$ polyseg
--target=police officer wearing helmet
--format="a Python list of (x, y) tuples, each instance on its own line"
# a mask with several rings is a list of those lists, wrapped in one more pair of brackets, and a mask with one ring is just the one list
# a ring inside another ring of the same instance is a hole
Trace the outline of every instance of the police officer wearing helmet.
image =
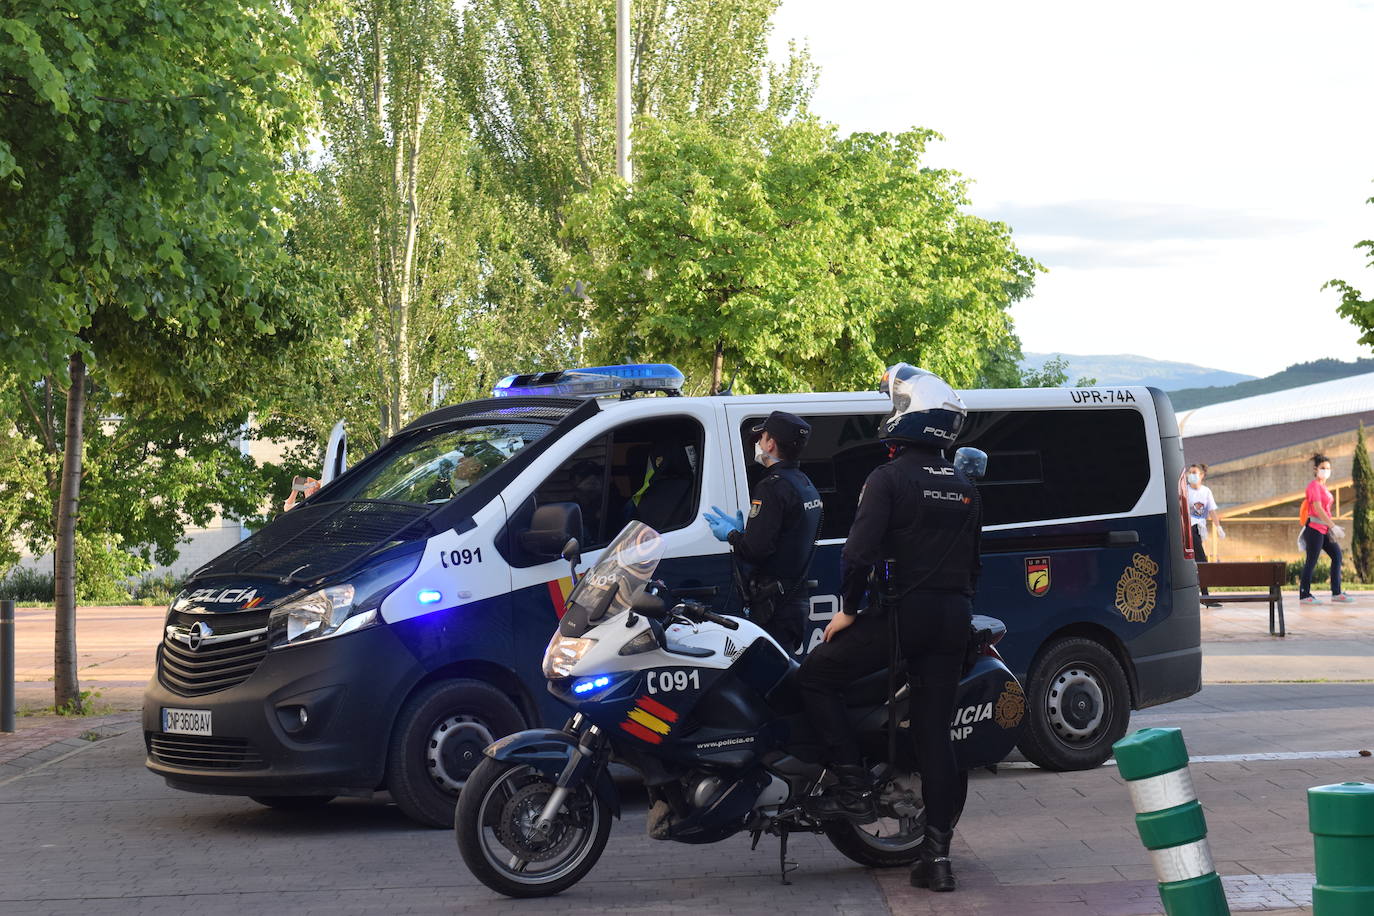
[(906, 364), (896, 364), (884, 376), (880, 389), (892, 397), (893, 411), (881, 424), (879, 436), (894, 456), (868, 476), (842, 556), (842, 606), (825, 630), (825, 642), (813, 649), (800, 668), (797, 680), (810, 718), (826, 742), (830, 768), (839, 783), (812, 803), (813, 814), (822, 818), (845, 817), (862, 824), (875, 818), (872, 786), (847, 720), (843, 692), (848, 684), (889, 665), (891, 624), (875, 599), (859, 614), (873, 571), (895, 560), (886, 571), (889, 604), (897, 616), (898, 639), (912, 688), (909, 722), (915, 743), (927, 820), (925, 839), (911, 877), (913, 885), (947, 892), (956, 887), (948, 855), (953, 823), (967, 789), (966, 776), (959, 771), (948, 729), (970, 633), (971, 601), (980, 567), (981, 504), (974, 484), (943, 454), (959, 434), (967, 410), (959, 397), (940, 377)]
[(732, 517), (716, 507), (703, 516), (718, 539), (730, 543), (737, 557), (750, 567), (745, 583), (751, 619), (762, 626), (787, 652), (793, 653), (800, 647), (809, 602), (806, 579), (822, 515), (821, 500), (811, 480), (798, 468), (798, 460), (811, 434), (810, 423), (792, 414), (776, 410), (753, 429), (755, 460), (768, 471), (752, 488), (749, 518), (738, 512)]

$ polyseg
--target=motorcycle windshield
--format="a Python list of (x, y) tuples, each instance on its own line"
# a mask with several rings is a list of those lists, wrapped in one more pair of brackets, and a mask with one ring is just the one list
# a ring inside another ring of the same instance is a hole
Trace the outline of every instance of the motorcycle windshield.
[(568, 597), (566, 611), (559, 624), (559, 634), (566, 637), (579, 637), (602, 622), (629, 608), (651, 578), (663, 554), (663, 541), (658, 532), (638, 521), (631, 521), (607, 547), (601, 559), (583, 575)]

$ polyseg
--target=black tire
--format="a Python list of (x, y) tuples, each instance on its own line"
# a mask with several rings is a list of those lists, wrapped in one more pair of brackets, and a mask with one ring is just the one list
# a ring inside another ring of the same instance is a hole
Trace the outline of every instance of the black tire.
[[(881, 819), (874, 823), (861, 825), (845, 820), (829, 821), (824, 826), (826, 836), (837, 850), (852, 861), (869, 868), (890, 868), (911, 866), (919, 857), (919, 848), (924, 837), (925, 813), (922, 808), (906, 824), (893, 819)], [(919, 802), (919, 785), (916, 777), (912, 775), (906, 787), (914, 793)], [(954, 816), (956, 824), (963, 807), (962, 802)], [(880, 815), (885, 809), (880, 805)]]
[(291, 811), (308, 810), (322, 807), (332, 801), (336, 796), (324, 795), (310, 795), (308, 796), (250, 796), (251, 800), (261, 805), (278, 810)]
[(1027, 759), (1044, 769), (1056, 771), (1081, 770), (1097, 767), (1110, 757), (1113, 744), (1125, 734), (1130, 718), (1130, 689), (1123, 669), (1113, 654), (1099, 642), (1083, 638), (1063, 638), (1048, 645), (1032, 665), (1027, 688), (1028, 718), (1018, 746)]
[(428, 685), (409, 698), (400, 711), (390, 740), (386, 777), (387, 787), (400, 810), (418, 823), (435, 828), (449, 828), (453, 823), (455, 804), (468, 775), (484, 759), (482, 751), (489, 743), (526, 727), (523, 715), (506, 695), (489, 684), (473, 680), (447, 680)]
[[(570, 860), (548, 875), (524, 872), (522, 866), (513, 870), (523, 875), (523, 880), (512, 877), (512, 865), (497, 862), (512, 850), (508, 845), (498, 854), (487, 841), (486, 831), (498, 832), (506, 821), (502, 816), (504, 805), (516, 805), (516, 795), (504, 795), (504, 788), (520, 785), (520, 792), (532, 793), (525, 808), (516, 808), (516, 813), (532, 814), (546, 801), (555, 784), (549, 778), (524, 766), (485, 758), (471, 774), (459, 799), (454, 818), (455, 835), (463, 860), (471, 872), (488, 888), (510, 897), (521, 898), (547, 897), (561, 892), (581, 880), (598, 862), (609, 837), (612, 815), (608, 806), (586, 782), (572, 795), (562, 810), (570, 814), (576, 809), (579, 825), (570, 827), (568, 850)], [(511, 822), (525, 823), (512, 815)]]

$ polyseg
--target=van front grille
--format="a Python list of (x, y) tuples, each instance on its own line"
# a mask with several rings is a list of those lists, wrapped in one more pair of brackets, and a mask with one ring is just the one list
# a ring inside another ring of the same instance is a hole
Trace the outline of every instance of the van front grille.
[(257, 769), (264, 767), (264, 760), (258, 751), (246, 741), (241, 739), (155, 733), (146, 733), (149, 756), (162, 763), (172, 766), (191, 769)]
[(258, 632), (225, 644), (203, 645), (195, 650), (169, 631), (160, 647), (158, 673), (160, 682), (171, 691), (182, 696), (198, 696), (226, 689), (241, 683), (251, 676), (268, 652), (269, 645), (265, 632)]

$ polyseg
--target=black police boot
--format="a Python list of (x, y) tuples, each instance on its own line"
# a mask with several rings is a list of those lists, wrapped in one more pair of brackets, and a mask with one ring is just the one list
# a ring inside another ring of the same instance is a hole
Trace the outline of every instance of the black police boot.
[(920, 857), (912, 869), (910, 879), (911, 886), (930, 889), (939, 892), (948, 892), (956, 890), (956, 883), (949, 854), (953, 834), (952, 830), (943, 831), (927, 826), (924, 839), (920, 850)]
[(829, 788), (821, 795), (807, 800), (805, 807), (808, 813), (820, 820), (844, 818), (859, 824), (871, 823), (877, 819), (871, 780), (868, 771), (861, 765), (837, 765), (830, 768), (837, 779), (837, 784)]

